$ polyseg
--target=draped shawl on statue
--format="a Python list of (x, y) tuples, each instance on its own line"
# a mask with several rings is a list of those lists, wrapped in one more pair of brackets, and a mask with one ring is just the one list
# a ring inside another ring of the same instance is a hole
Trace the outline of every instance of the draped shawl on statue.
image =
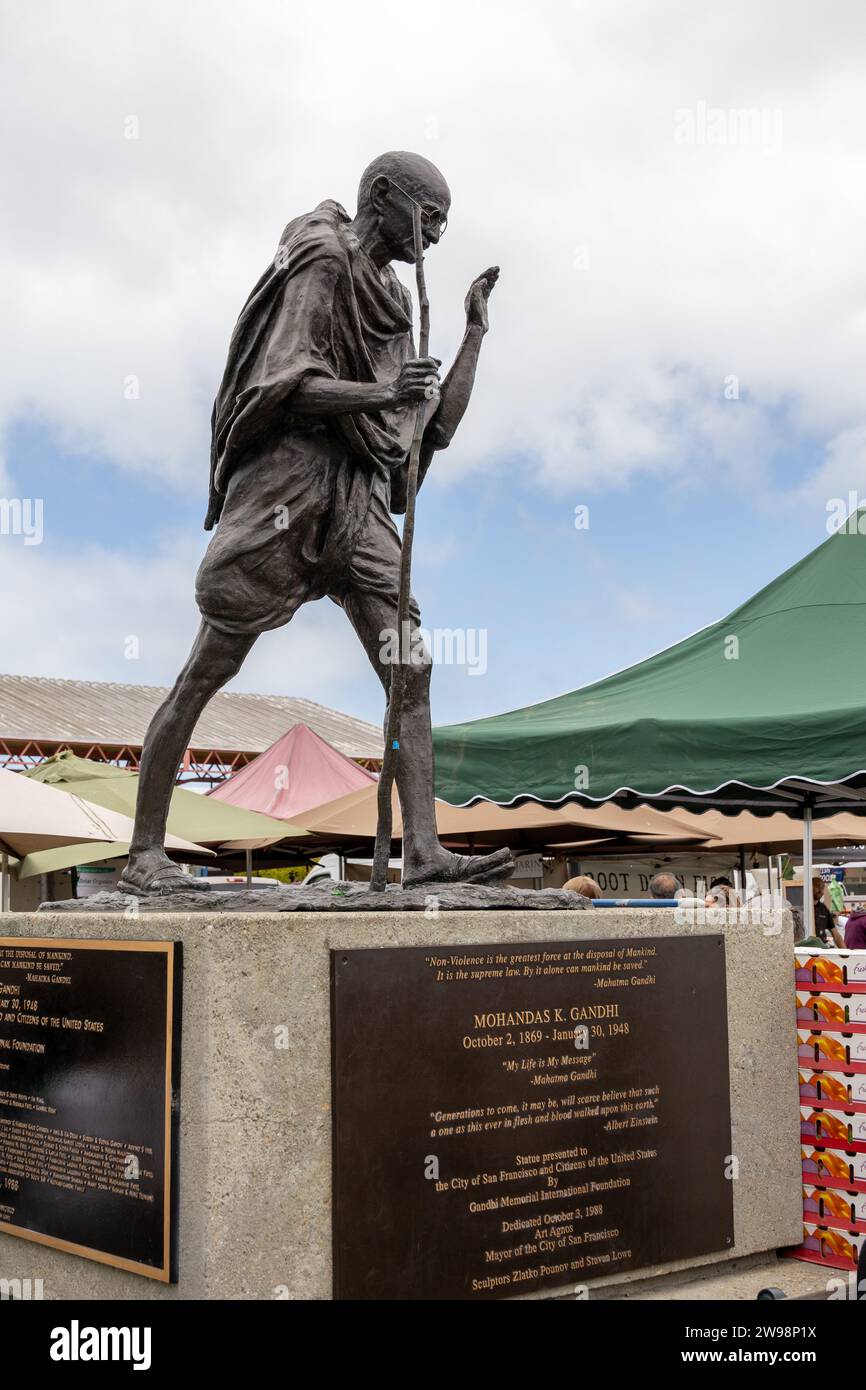
[[(266, 451), (269, 439), (276, 441), (295, 428), (302, 432), (310, 428), (310, 416), (291, 416), (291, 396), (298, 384), (310, 375), (362, 382), (392, 379), (414, 351), (411, 333), (411, 298), (390, 267), (376, 268), (351, 230), (348, 213), (334, 200), (325, 200), (312, 212), (295, 219), (286, 227), (274, 260), (251, 292), (232, 334), (226, 366), (213, 409), (210, 493), (205, 528), (210, 530), (220, 518), (228, 480), (236, 464), (252, 449)], [(391, 510), (404, 511), (406, 461), (414, 419), (414, 408), (329, 417), (326, 428), (337, 431), (360, 466), (391, 478)], [(425, 448), (421, 472), (429, 462), (430, 450)]]

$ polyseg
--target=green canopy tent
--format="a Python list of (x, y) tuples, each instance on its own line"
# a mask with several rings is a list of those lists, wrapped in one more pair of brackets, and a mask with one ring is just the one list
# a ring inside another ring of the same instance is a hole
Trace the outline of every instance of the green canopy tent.
[(509, 806), (528, 799), (555, 806), (573, 799), (594, 803), (614, 798), (626, 804), (709, 806), (728, 811), (803, 813), (805, 861), (811, 863), (811, 815), (854, 810), (866, 787), (866, 512), (855, 512), (833, 536), (728, 616), (663, 651), (595, 683), (523, 709), (434, 731), (437, 796), (457, 806), (483, 799)]
[[(172, 794), (168, 819), (168, 831), (177, 836), (226, 851), (272, 846), (286, 839), (306, 838), (308, 833), (302, 827), (219, 801), (207, 796), (176, 787)], [(65, 750), (47, 759), (24, 775), (73, 794), (88, 802), (134, 817), (139, 774), (114, 765), (92, 761)], [(98, 848), (91, 846), (71, 847), (63, 851), (46, 851), (28, 856), (24, 868), (27, 876), (59, 868), (124, 855), (129, 846), (107, 844)], [(195, 827), (197, 835), (183, 834), (179, 826)]]

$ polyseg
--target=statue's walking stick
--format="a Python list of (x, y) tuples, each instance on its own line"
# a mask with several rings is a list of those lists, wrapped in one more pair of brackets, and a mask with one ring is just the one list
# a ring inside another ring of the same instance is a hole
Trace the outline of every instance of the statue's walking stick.
[[(425, 426), (427, 401), (418, 404), (413, 436), (409, 454), (405, 514), (402, 543), (397, 620), (397, 661), (391, 671), (383, 762), (378, 787), (377, 806), (378, 810), (377, 831), (370, 885), (370, 892), (385, 891), (392, 833), (392, 793), (400, 750), (401, 720), (406, 668), (411, 659), (409, 612), (412, 550), (421, 445)], [(423, 242), (419, 207), (413, 204), (413, 224), (416, 279), (420, 311), (419, 357), (426, 358), (429, 350), (429, 310), (423, 266)]]

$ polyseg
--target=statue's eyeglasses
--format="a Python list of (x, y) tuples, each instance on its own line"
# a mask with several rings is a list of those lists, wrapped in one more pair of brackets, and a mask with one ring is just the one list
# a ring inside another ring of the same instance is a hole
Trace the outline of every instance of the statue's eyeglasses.
[(415, 199), (403, 188), (389, 177), (388, 182), (407, 198), (410, 203), (419, 208), (422, 225), (436, 229), (440, 235), (444, 232), (447, 226), (447, 217), (438, 206), (431, 204), (421, 204)]

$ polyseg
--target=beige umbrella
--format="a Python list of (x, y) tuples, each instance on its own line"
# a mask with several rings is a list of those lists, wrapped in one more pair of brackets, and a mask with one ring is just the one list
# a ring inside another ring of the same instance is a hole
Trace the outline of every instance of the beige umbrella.
[[(780, 812), (765, 816), (757, 816), (747, 812), (730, 815), (710, 810), (703, 813), (687, 813), (687, 817), (702, 838), (711, 839), (713, 851), (734, 848), (755, 848), (766, 854), (802, 851), (803, 823), (801, 819)], [(866, 844), (866, 816), (845, 812), (814, 821), (813, 841), (827, 845)], [(686, 814), (677, 808), (673, 813), (661, 812), (663, 819), (670, 814), (681, 820)], [(697, 851), (707, 846), (693, 843), (686, 847)], [(665, 845), (666, 853), (672, 846)]]
[[(2, 859), (3, 879), (0, 904), (5, 910), (8, 896), (7, 874), (9, 855), (21, 858), (35, 851), (86, 842), (121, 842), (124, 848), (128, 846), (133, 830), (133, 821), (122, 814), (96, 806), (66, 792), (0, 768), (0, 855)], [(197, 854), (206, 853), (200, 846), (175, 836), (166, 836), (165, 847)]]
[[(589, 808), (573, 803), (561, 808), (548, 808), (531, 801), (516, 807), (502, 807), (490, 802), (480, 802), (470, 807), (455, 807), (437, 799), (436, 804), (437, 830), (441, 841), (448, 846), (480, 847), (507, 843), (518, 849), (531, 846), (568, 845), (599, 839), (648, 836), (655, 840), (704, 840), (708, 834), (704, 828), (695, 829), (694, 818), (685, 814), (676, 817), (642, 806), (630, 811), (611, 804)], [(321, 844), (354, 844), (375, 839), (377, 820), (377, 784), (372, 784), (293, 818)], [(394, 840), (402, 838), (402, 823), (396, 791), (392, 796)]]
[[(670, 839), (662, 846), (665, 856), (707, 852), (739, 851), (740, 872), (745, 874), (747, 851), (758, 851), (767, 857), (767, 865), (772, 885), (771, 857), (787, 853), (801, 853), (803, 844), (803, 822), (799, 818), (780, 812), (765, 816), (758, 816), (744, 811), (731, 816), (715, 810), (684, 813), (680, 807), (673, 812), (661, 812), (664, 819), (670, 814), (679, 820), (685, 815), (703, 838), (699, 842)], [(813, 822), (813, 842), (831, 846), (866, 843), (866, 815), (843, 812)], [(606, 858), (620, 853), (620, 846), (608, 843), (599, 849), (599, 855)]]

